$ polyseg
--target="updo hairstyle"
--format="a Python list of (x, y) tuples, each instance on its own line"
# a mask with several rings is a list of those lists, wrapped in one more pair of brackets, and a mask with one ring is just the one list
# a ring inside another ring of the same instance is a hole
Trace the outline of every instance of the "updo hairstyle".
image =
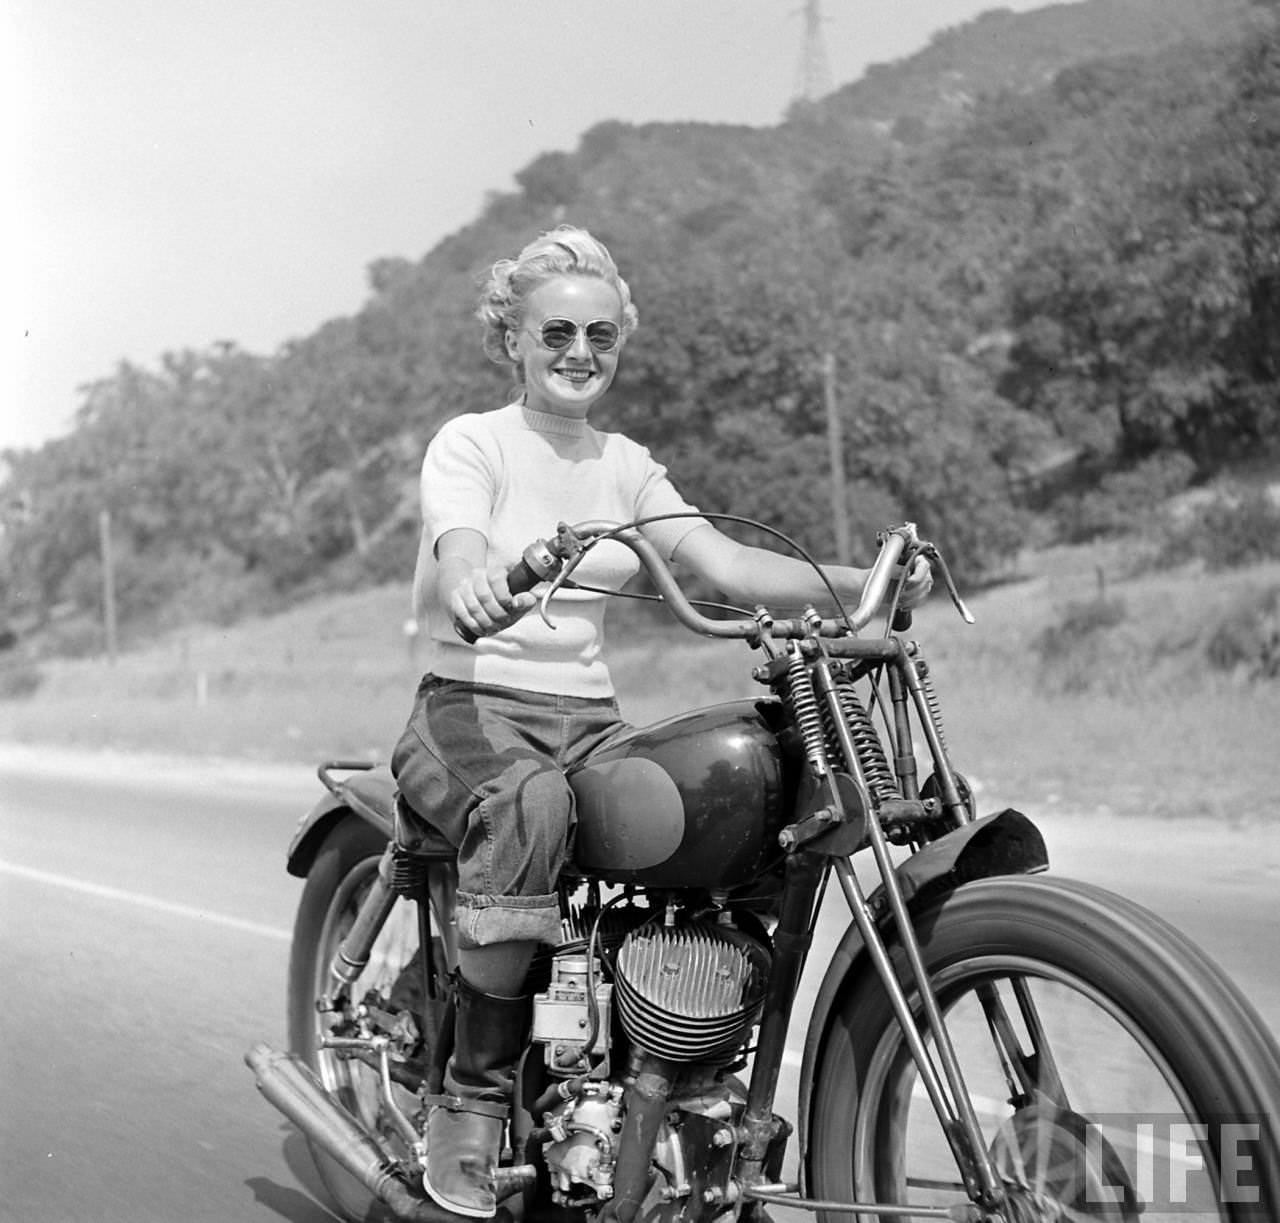
[(605, 246), (583, 229), (564, 224), (543, 234), (526, 246), (515, 259), (501, 259), (493, 265), (485, 282), (476, 314), (484, 326), (483, 347), (488, 358), (498, 364), (515, 364), (507, 350), (506, 335), (522, 326), (525, 300), (539, 285), (557, 276), (572, 275), (594, 276), (614, 286), (622, 305), (622, 338), (628, 337), (638, 326), (638, 312), (631, 300), (630, 290)]

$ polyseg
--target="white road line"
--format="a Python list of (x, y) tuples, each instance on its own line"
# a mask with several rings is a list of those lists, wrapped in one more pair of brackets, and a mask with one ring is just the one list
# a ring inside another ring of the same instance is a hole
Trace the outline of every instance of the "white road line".
[(105, 886), (63, 875), (0, 861), (0, 873), (52, 886), (63, 888), (99, 898), (121, 902), (153, 911), (188, 918), (207, 924), (286, 942), (292, 938), (291, 932), (264, 924), (237, 918), (120, 889)]

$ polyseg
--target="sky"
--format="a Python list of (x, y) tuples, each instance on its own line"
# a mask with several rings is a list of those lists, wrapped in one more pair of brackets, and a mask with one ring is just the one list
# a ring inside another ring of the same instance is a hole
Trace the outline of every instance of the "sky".
[[(514, 190), (514, 174), (545, 150), (574, 150), (582, 133), (602, 120), (777, 124), (798, 91), (805, 27), (801, 0), (181, 0), (0, 0), (0, 115), (5, 157), (3, 351), (0, 355), (0, 448), (34, 446), (71, 428), (83, 385), (112, 374), (121, 360), (155, 368), (164, 353), (229, 340), (263, 355), (363, 305), (367, 264), (386, 255), (416, 259), (477, 216), (489, 193)], [(897, 60), (926, 45), (931, 34), (996, 7), (1027, 11), (1045, 0), (822, 0), (822, 43), (835, 87), (857, 79), (869, 64)]]

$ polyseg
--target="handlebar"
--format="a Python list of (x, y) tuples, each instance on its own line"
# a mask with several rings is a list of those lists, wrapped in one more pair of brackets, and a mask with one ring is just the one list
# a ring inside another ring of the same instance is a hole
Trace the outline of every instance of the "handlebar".
[[(880, 550), (868, 574), (857, 608), (845, 617), (823, 620), (811, 609), (802, 617), (775, 621), (763, 608), (753, 618), (714, 620), (702, 615), (692, 604), (652, 543), (635, 526), (590, 520), (571, 527), (561, 523), (554, 538), (534, 541), (508, 573), (508, 586), (513, 594), (531, 589), (540, 582), (550, 583), (541, 600), (540, 611), (549, 624), (546, 609), (551, 596), (568, 581), (575, 567), (590, 548), (606, 538), (619, 541), (634, 552), (651, 579), (660, 597), (680, 623), (701, 636), (735, 639), (830, 637), (853, 636), (872, 620), (901, 571), (900, 565), (909, 565), (922, 555), (938, 566), (953, 602), (967, 623), (973, 622), (935, 545), (920, 538), (913, 522), (891, 528), (879, 534)], [(898, 608), (892, 623), (893, 632), (905, 632), (911, 625), (911, 612)], [(454, 625), (460, 637), (470, 642), (476, 639), (463, 625)]]

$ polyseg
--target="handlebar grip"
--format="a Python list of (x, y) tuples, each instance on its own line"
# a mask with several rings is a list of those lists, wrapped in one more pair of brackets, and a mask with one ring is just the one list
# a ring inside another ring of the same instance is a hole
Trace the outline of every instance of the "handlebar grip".
[[(514, 595), (531, 590), (542, 579), (529, 565), (523, 557), (508, 570), (507, 581), (509, 592)], [(454, 629), (459, 638), (468, 644), (474, 644), (478, 639), (477, 635), (464, 625), (455, 620)]]
[[(898, 607), (895, 611), (891, 622), (890, 631), (897, 633), (903, 633), (910, 630), (913, 620), (912, 610), (908, 608)], [(903, 578), (909, 577), (911, 572), (919, 561), (921, 555), (917, 553), (910, 560)]]

